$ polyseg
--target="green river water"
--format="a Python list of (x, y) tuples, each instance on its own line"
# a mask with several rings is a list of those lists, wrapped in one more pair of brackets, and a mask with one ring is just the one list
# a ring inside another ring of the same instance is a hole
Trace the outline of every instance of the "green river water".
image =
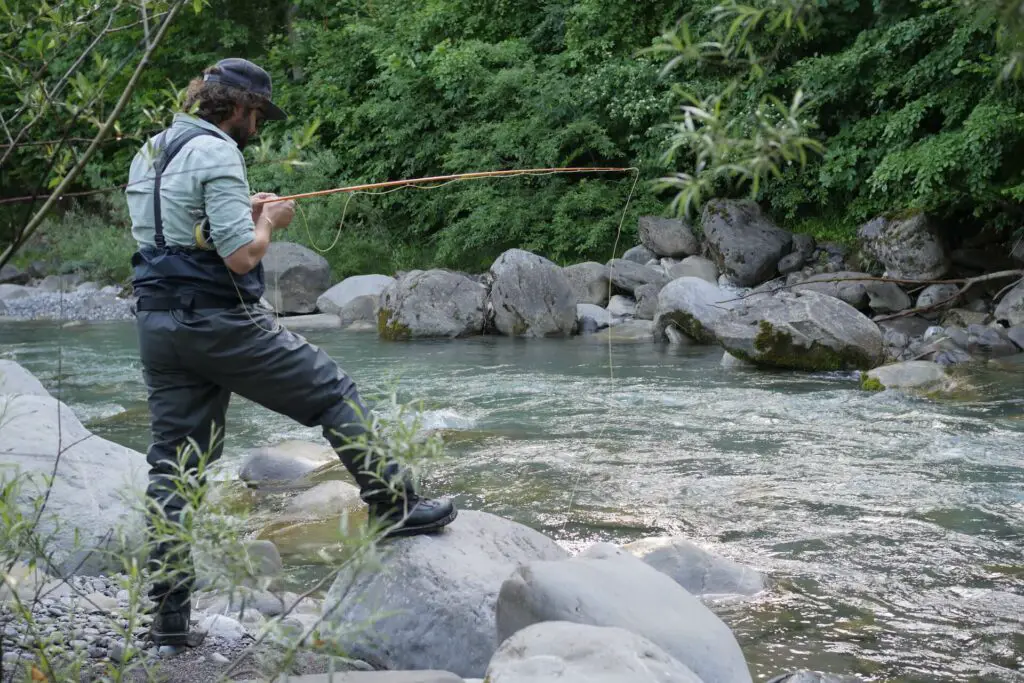
[[(577, 549), (597, 540), (625, 542), (652, 535), (684, 534), (727, 556), (769, 573), (775, 584), (767, 597), (713, 607), (737, 634), (757, 681), (796, 667), (860, 674), (867, 681), (1024, 681), (1024, 362), (975, 372), (979, 395), (954, 403), (861, 391), (853, 375), (792, 373), (722, 368), (717, 348), (619, 342), (609, 347), (584, 338), (557, 341), (484, 338), (457, 341), (381, 342), (372, 334), (326, 330), (303, 333), (338, 359), (368, 395), (397, 383), (402, 400), (425, 400), (427, 426), (465, 432), (430, 471), (429, 490), (455, 495), (461, 507), (490, 511), (534, 527)], [(0, 326), (0, 356), (20, 362), (71, 405), (95, 433), (140, 451), (147, 449), (148, 416), (131, 322), (59, 327), (50, 323), (6, 323)], [(226, 464), (236, 464), (247, 448), (292, 438), (319, 440), (320, 434), (236, 397), (229, 410)]]

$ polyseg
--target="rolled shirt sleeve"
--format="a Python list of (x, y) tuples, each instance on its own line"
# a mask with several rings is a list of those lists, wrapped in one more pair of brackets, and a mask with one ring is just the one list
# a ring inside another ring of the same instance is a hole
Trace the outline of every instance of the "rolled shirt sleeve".
[(239, 150), (224, 142), (214, 141), (204, 155), (209, 163), (199, 175), (202, 183), (206, 214), (209, 220), (212, 239), (219, 255), (224, 258), (255, 239), (255, 228), (251, 213), (250, 191), (243, 156)]

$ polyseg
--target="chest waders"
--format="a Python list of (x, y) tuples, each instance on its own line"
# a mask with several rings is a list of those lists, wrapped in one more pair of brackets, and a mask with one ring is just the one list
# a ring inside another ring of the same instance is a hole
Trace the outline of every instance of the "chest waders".
[(200, 248), (168, 246), (164, 235), (161, 206), (161, 182), (163, 173), (173, 159), (190, 140), (202, 135), (218, 137), (214, 132), (199, 128), (193, 128), (183, 132), (164, 148), (162, 144), (166, 131), (157, 142), (162, 148), (154, 163), (155, 178), (153, 195), (154, 237), (155, 246), (143, 246), (132, 256), (133, 274), (133, 287), (138, 299), (136, 311), (185, 310), (208, 308), (232, 308), (242, 303), (252, 305), (259, 302), (265, 290), (264, 271), (262, 263), (245, 275), (238, 275), (231, 272), (211, 244), (207, 222), (196, 227), (195, 236)]

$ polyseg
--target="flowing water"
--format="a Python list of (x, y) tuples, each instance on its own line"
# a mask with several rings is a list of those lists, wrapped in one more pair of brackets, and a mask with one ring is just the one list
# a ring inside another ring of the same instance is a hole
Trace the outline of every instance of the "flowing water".
[[(1024, 363), (991, 369), (973, 378), (982, 390), (968, 401), (940, 402), (862, 391), (850, 374), (811, 374), (722, 368), (720, 350), (644, 343), (606, 345), (583, 338), (562, 341), (483, 338), (460, 341), (381, 343), (373, 334), (318, 331), (304, 334), (330, 352), (370, 395), (398, 385), (401, 400), (423, 399), (430, 425), (464, 432), (430, 472), (429, 489), (456, 495), (461, 507), (486, 510), (528, 524), (576, 548), (598, 540), (624, 542), (652, 535), (683, 534), (771, 575), (774, 588), (762, 599), (713, 607), (737, 634), (757, 681), (797, 667), (857, 674), (867, 681), (1024, 681)], [(18, 323), (0, 326), (0, 356), (17, 360), (62, 395), (96, 433), (144, 452), (148, 419), (132, 327), (124, 322), (58, 328), (50, 324)], [(290, 438), (319, 440), (319, 434), (236, 397), (230, 408), (225, 461), (236, 463), (246, 448)]]

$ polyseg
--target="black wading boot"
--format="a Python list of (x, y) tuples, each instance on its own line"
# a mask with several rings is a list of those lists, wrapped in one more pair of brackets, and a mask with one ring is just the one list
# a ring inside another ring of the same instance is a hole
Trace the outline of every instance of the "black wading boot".
[(385, 530), (384, 537), (409, 536), (437, 532), (455, 520), (458, 511), (449, 499), (434, 500), (411, 496), (404, 500), (400, 499), (392, 503), (370, 503), (370, 525), (382, 525)]
[(183, 648), (190, 645), (189, 637), (191, 610), (191, 601), (188, 595), (182, 597), (178, 596), (166, 599), (155, 607), (150, 632), (150, 638), (156, 647), (168, 646), (176, 648)]

